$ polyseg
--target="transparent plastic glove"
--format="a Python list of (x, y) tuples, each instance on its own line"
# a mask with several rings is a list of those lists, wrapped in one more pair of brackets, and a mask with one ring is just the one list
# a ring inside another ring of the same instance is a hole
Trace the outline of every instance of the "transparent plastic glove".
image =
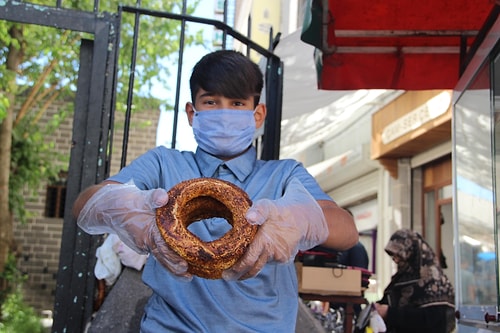
[(126, 184), (108, 184), (97, 191), (87, 202), (79, 214), (77, 222), (82, 229), (90, 234), (114, 233), (129, 247), (140, 254), (150, 253), (165, 267), (178, 276), (190, 279), (191, 275), (187, 271), (187, 262), (170, 249), (162, 238), (155, 221), (155, 210), (168, 202), (168, 194), (164, 189), (141, 190), (133, 184)]
[(223, 273), (223, 279), (228, 280), (245, 279), (257, 275), (267, 262), (274, 261), (281, 263), (286, 263), (293, 260), (299, 250), (306, 250), (322, 243), (327, 239), (329, 233), (325, 217), (321, 208), (317, 202), (297, 179), (293, 179), (286, 189), (283, 197), (277, 200), (260, 199), (256, 201), (248, 211), (246, 217), (249, 223), (260, 226), (255, 238), (242, 258), (232, 267)]

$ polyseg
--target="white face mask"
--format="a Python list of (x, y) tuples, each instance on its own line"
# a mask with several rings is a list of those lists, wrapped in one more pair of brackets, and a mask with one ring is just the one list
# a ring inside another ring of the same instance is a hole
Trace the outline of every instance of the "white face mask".
[(232, 157), (246, 150), (252, 143), (256, 129), (256, 125), (254, 115), (254, 110), (221, 109), (197, 112), (196, 109), (193, 117), (192, 126), (196, 142), (201, 149), (215, 156), (224, 157)]

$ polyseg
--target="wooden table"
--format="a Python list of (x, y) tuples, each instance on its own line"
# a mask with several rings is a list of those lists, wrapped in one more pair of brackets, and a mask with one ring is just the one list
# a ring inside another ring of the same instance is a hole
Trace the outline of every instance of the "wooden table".
[(299, 296), (304, 300), (315, 300), (324, 302), (337, 303), (345, 303), (346, 305), (344, 321), (344, 333), (353, 333), (354, 304), (368, 304), (368, 301), (362, 296), (333, 295), (324, 295), (305, 293), (299, 293)]

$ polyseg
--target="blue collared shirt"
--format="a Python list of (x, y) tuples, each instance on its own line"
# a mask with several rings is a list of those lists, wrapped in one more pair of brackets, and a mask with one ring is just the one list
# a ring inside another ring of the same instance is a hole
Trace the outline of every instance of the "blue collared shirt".
[[(294, 263), (284, 264), (268, 263), (256, 277), (241, 281), (212, 280), (195, 277), (189, 282), (181, 281), (166, 270), (152, 256), (149, 257), (143, 272), (143, 281), (154, 291), (146, 307), (140, 332), (282, 332), (287, 333), (294, 332), (298, 306), (298, 288)], [(317, 200), (332, 200), (329, 196), (322, 191), (316, 181), (301, 164), (293, 160), (266, 161), (256, 160), (256, 151), (253, 147), (242, 155), (228, 161), (223, 161), (199, 149), (195, 153), (178, 151), (161, 147), (156, 147), (135, 160), (116, 175), (108, 179), (124, 183), (133, 180), (137, 187), (144, 189), (163, 188), (167, 190), (181, 181), (199, 177), (223, 178), (237, 185), (247, 192), (252, 201), (265, 198), (273, 200), (281, 197), (289, 181), (296, 176)], [(227, 222), (222, 224), (219, 218), (205, 220), (191, 224), (190, 230), (205, 241), (216, 239), (225, 234), (231, 226)]]

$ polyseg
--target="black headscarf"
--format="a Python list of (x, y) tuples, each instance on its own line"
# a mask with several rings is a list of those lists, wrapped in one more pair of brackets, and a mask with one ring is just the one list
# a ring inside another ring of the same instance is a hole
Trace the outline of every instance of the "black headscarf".
[(439, 261), (434, 252), (421, 235), (416, 232), (406, 229), (402, 229), (395, 232), (391, 237), (385, 249), (388, 254), (399, 259), (397, 272), (392, 278), (390, 283), (384, 292), (384, 297), (389, 305), (397, 307), (410, 306), (420, 307), (436, 305), (447, 305), (453, 308), (455, 295), (454, 288), (440, 266)]

